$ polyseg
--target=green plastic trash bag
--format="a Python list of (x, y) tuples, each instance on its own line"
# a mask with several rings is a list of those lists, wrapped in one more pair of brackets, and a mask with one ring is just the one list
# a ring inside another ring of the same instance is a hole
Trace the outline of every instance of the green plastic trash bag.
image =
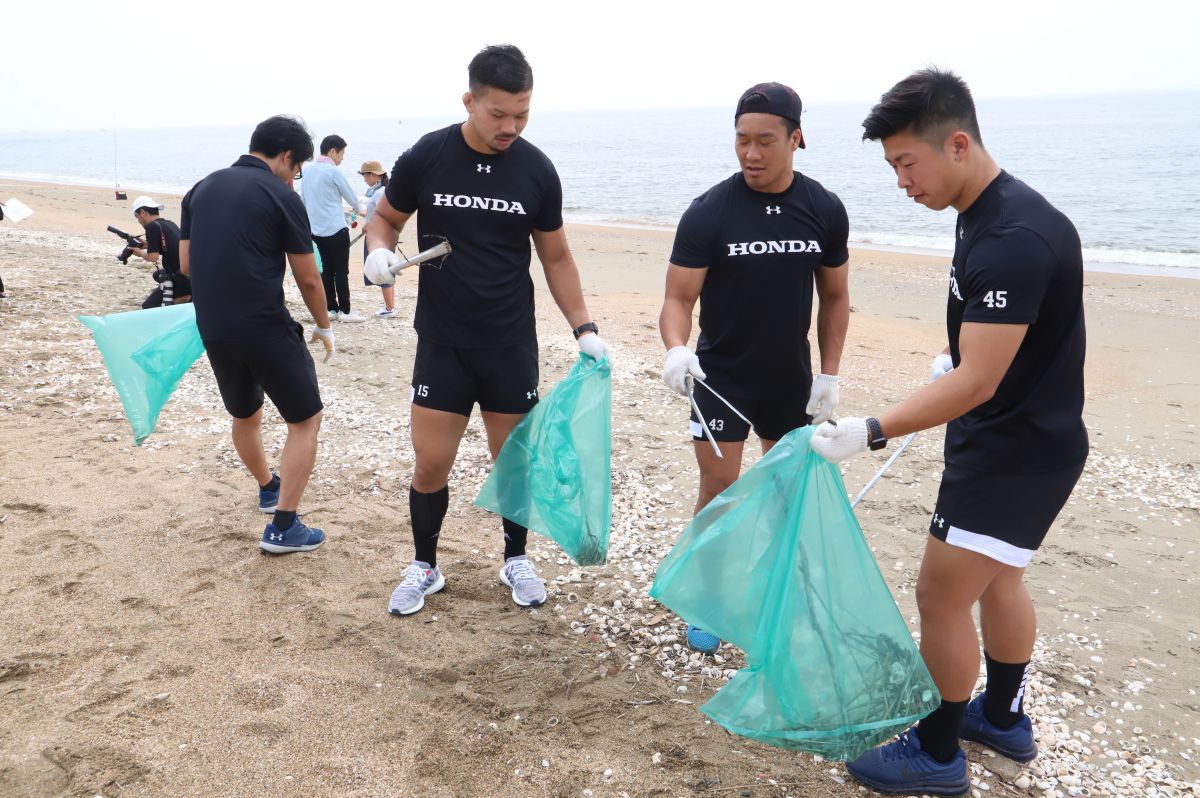
[(78, 316), (78, 320), (91, 329), (134, 434), (135, 445), (140, 445), (154, 430), (159, 414), (184, 374), (205, 350), (195, 323), (194, 305), (188, 303), (102, 316)]
[(315, 242), (313, 244), (313, 253), (315, 258), (316, 264), (317, 269), (319, 274), (323, 274), (323, 265), (320, 253), (320, 251)]
[(941, 699), (850, 508), (839, 470), (810, 449), (811, 426), (790, 432), (738, 480), (698, 513), (658, 569), (651, 595), (686, 620), (745, 650), (748, 664), (700, 710), (733, 733), (781, 747), (812, 752), (830, 759), (849, 760), (901, 731), (936, 708)]
[(556, 541), (578, 565), (598, 565), (606, 562), (611, 516), (611, 367), (607, 359), (598, 361), (582, 354), (566, 377), (553, 388), (511, 432), (474, 503)]

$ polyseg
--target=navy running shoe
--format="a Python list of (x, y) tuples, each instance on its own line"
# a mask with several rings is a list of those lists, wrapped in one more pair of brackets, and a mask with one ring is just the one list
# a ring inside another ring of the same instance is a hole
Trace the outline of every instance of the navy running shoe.
[(720, 638), (710, 632), (693, 625), (689, 624), (686, 633), (686, 640), (689, 647), (694, 650), (706, 654), (712, 654), (716, 652), (721, 643)]
[(266, 552), (274, 554), (285, 554), (315, 550), (325, 542), (325, 535), (321, 529), (306, 527), (298, 516), (292, 526), (284, 531), (280, 531), (272, 522), (265, 527), (259, 547)]
[[(274, 513), (277, 508), (280, 491), (259, 487), (258, 509), (264, 513)], [(277, 475), (272, 472), (272, 482)]]
[(1028, 763), (1037, 757), (1038, 748), (1033, 736), (1031, 720), (1025, 714), (1013, 727), (1006, 729), (996, 726), (987, 719), (983, 710), (983, 693), (968, 704), (961, 733), (961, 738), (981, 744), (1004, 756), (1021, 763)]
[(848, 772), (859, 782), (879, 792), (918, 795), (958, 796), (966, 793), (970, 786), (965, 753), (959, 747), (952, 761), (942, 764), (922, 749), (914, 727), (900, 734), (895, 741), (871, 750), (845, 765)]

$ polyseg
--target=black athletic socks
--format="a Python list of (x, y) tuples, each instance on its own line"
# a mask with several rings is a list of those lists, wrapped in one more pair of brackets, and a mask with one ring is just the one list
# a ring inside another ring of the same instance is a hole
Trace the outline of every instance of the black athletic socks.
[(921, 744), (921, 749), (929, 753), (934, 759), (943, 764), (951, 761), (959, 748), (960, 735), (968, 701), (954, 702), (943, 700), (938, 708), (918, 723), (916, 732)]
[(280, 479), (278, 475), (272, 473), (272, 479), (265, 485), (260, 485), (260, 489), (269, 491), (278, 492), (280, 489)]
[(287, 511), (276, 509), (273, 516), (272, 523), (279, 531), (285, 531), (291, 528), (296, 520), (297, 511)]
[(984, 651), (987, 678), (983, 699), (983, 713), (988, 721), (999, 728), (1008, 729), (1018, 723), (1023, 715), (1023, 702), (1029, 663), (1005, 663), (994, 660)]
[(448, 508), (448, 485), (440, 490), (432, 493), (421, 493), (410, 486), (409, 498), (410, 514), (416, 560), (428, 563), (431, 567), (436, 566), (436, 557), (437, 543), (441, 527)]
[(527, 541), (528, 529), (508, 519), (502, 518), (504, 533), (504, 559), (525, 554)]

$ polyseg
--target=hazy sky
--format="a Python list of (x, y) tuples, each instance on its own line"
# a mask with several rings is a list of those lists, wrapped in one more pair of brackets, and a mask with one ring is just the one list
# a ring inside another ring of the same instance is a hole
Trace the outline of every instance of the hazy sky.
[(511, 2), (460, 0), (343, 3), (331, 2), (69, 2), (0, 0), (0, 130), (175, 126), (256, 122), (274, 113), (296, 113), (308, 119), (405, 118), (458, 113), (469, 59), (485, 44), (510, 42), (523, 48), (535, 71), (534, 111), (729, 106), (752, 83), (774, 79), (794, 85), (806, 102), (871, 100), (915, 68), (928, 64), (950, 67), (967, 79), (977, 97), (1200, 89), (1200, 3), (1025, 0), (968, 3), (790, 2)]

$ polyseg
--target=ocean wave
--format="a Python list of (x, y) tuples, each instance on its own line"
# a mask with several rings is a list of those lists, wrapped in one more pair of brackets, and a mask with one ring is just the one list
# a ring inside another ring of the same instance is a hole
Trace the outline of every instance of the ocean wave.
[(24, 172), (20, 173), (0, 173), (0, 179), (75, 186), (111, 189), (118, 188), (128, 193), (144, 192), (155, 194), (182, 196), (190, 190), (191, 186), (137, 182), (133, 183), (124, 183), (114, 188), (112, 181), (92, 178), (56, 175), (45, 173)]

